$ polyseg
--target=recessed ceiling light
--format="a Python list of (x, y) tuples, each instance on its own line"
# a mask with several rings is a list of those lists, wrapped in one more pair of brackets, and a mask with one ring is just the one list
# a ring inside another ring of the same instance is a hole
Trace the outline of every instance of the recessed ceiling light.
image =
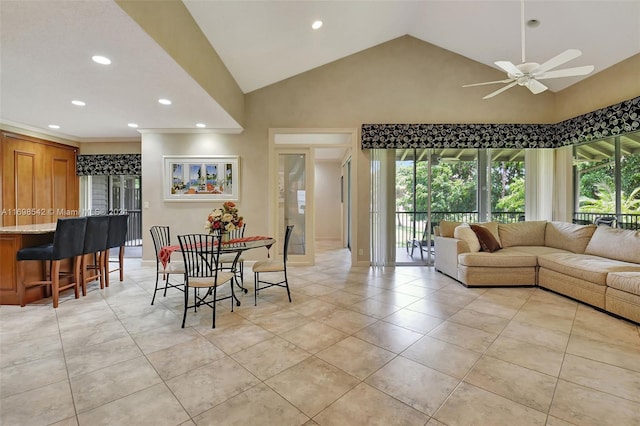
[(312, 25), (312, 29), (316, 30), (322, 27), (323, 23), (321, 20), (315, 20)]
[(197, 122), (196, 127), (201, 128), (205, 128), (206, 126), (206, 124), (202, 123), (198, 123)]
[(111, 60), (108, 58), (103, 56), (97, 55), (93, 56), (92, 55), (92, 60), (98, 64), (107, 65), (111, 64)]
[(171, 105), (172, 102), (170, 100), (166, 99), (159, 99), (158, 102), (164, 105)]
[(85, 106), (86, 104), (85, 102), (78, 100), (73, 100), (70, 102), (74, 105), (79, 106)]
[(51, 124), (47, 126), (50, 128), (53, 129), (59, 129), (60, 127), (59, 125)]
[(128, 123), (128, 126), (132, 128), (137, 128), (138, 126), (138, 124), (134, 123)]

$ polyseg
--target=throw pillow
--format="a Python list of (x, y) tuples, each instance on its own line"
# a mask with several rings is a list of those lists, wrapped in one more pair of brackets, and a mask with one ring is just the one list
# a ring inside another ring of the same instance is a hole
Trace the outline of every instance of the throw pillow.
[(477, 237), (475, 233), (468, 224), (464, 223), (454, 228), (454, 238), (462, 240), (466, 242), (469, 248), (470, 252), (479, 252), (481, 247)]
[(471, 229), (473, 230), (476, 235), (482, 250), (483, 251), (492, 253), (500, 249), (500, 245), (490, 230), (480, 225), (470, 225)]

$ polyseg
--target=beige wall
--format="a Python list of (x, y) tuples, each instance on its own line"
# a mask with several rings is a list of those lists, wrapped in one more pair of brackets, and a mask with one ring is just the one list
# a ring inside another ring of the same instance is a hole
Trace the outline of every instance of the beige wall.
[(640, 95), (640, 53), (624, 61), (598, 73), (556, 94), (557, 103), (556, 122), (561, 121), (636, 97)]
[(80, 143), (80, 147), (79, 154), (84, 155), (111, 154), (141, 154), (141, 141), (134, 141), (132, 142), (105, 142), (101, 143), (91, 142), (86, 142)]
[[(253, 235), (264, 235), (267, 231), (267, 179), (268, 165), (266, 159), (266, 145), (263, 149), (258, 149), (241, 135), (230, 135), (209, 133), (189, 134), (162, 134), (144, 133), (142, 143), (142, 160), (143, 244), (143, 258), (147, 260), (153, 259), (153, 245), (148, 231), (152, 225), (170, 225), (173, 243), (177, 244), (176, 234), (204, 232), (204, 223), (209, 212), (214, 208), (221, 206), (222, 202), (167, 202), (163, 200), (163, 155), (240, 155), (240, 199), (236, 204), (247, 225), (246, 232)], [(259, 259), (266, 258), (266, 251), (250, 251), (246, 257)]]
[(315, 166), (315, 236), (316, 240), (341, 240), (342, 236), (341, 232), (342, 204), (340, 201), (340, 180), (342, 169), (340, 162), (332, 161), (316, 161)]

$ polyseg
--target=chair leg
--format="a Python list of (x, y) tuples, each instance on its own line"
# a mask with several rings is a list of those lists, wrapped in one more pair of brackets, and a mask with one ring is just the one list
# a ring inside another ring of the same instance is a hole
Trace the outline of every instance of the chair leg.
[(105, 285), (104, 277), (102, 273), (102, 260), (101, 260), (103, 255), (102, 252), (98, 252), (93, 254), (94, 260), (94, 266), (96, 269), (98, 276), (101, 290), (102, 289), (104, 289)]
[(184, 328), (185, 326), (187, 312), (188, 306), (188, 287), (187, 289), (185, 285), (184, 300), (184, 308), (182, 326), (180, 327)]
[(81, 276), (80, 270), (81, 262), (81, 256), (76, 256), (73, 260), (73, 272), (72, 279), (73, 279), (75, 283), (74, 288), (75, 294), (75, 298), (78, 299), (79, 297), (80, 289), (79, 291)]
[(109, 288), (109, 249), (105, 249), (105, 253), (103, 268), (103, 272), (105, 281), (105, 286)]
[(82, 295), (85, 296), (87, 295), (87, 268), (86, 261), (87, 255), (82, 255), (81, 257), (80, 264), (80, 268), (79, 281), (82, 288)]
[(259, 274), (260, 273), (256, 272), (254, 274), (254, 281), (255, 285), (254, 294), (254, 306), (257, 306), (257, 297), (259, 289)]
[(166, 274), (166, 277), (164, 290), (163, 297), (166, 297), (167, 291), (168, 286), (169, 286), (168, 282), (170, 277), (170, 274)]
[(151, 304), (152, 306), (154, 303), (158, 288), (159, 276), (159, 272), (157, 269), (156, 276), (156, 282), (155, 284), (154, 291)]
[(289, 285), (288, 284), (288, 280), (287, 275), (285, 270), (285, 284), (288, 296), (289, 302), (291, 303), (292, 301), (290, 293)]
[(124, 245), (120, 247), (119, 254), (119, 278), (121, 282), (123, 281), (124, 277), (124, 269), (123, 264), (124, 266), (124, 259), (125, 247)]
[(59, 283), (60, 261), (55, 259), (52, 263), (51, 270), (52, 293), (53, 301), (53, 308), (57, 308), (59, 303)]
[[(212, 328), (215, 328), (216, 307), (217, 303), (216, 304), (217, 294), (217, 286), (215, 286), (213, 290), (213, 296), (212, 309), (213, 313), (212, 324)], [(230, 285), (233, 293), (233, 282), (230, 283)], [(233, 297), (232, 299), (232, 311), (233, 309)]]

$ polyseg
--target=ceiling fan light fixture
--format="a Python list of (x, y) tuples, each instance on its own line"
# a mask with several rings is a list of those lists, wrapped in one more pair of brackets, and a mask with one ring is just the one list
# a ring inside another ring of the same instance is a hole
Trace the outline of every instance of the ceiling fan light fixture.
[(493, 63), (507, 73), (507, 79), (480, 83), (468, 84), (463, 85), (463, 87), (469, 87), (502, 83), (507, 85), (483, 97), (482, 99), (489, 99), (517, 85), (525, 87), (533, 94), (538, 94), (548, 90), (547, 86), (537, 80), (543, 80), (564, 77), (570, 77), (586, 75), (594, 70), (594, 65), (560, 69), (554, 69), (580, 56), (583, 53), (577, 49), (568, 49), (555, 56), (541, 64), (534, 62), (526, 62), (525, 47), (525, 25), (533, 28), (539, 26), (540, 22), (536, 19), (531, 19), (525, 22), (524, 4), (524, 0), (521, 0), (521, 43), (522, 63), (516, 65), (509, 61), (497, 61)]

